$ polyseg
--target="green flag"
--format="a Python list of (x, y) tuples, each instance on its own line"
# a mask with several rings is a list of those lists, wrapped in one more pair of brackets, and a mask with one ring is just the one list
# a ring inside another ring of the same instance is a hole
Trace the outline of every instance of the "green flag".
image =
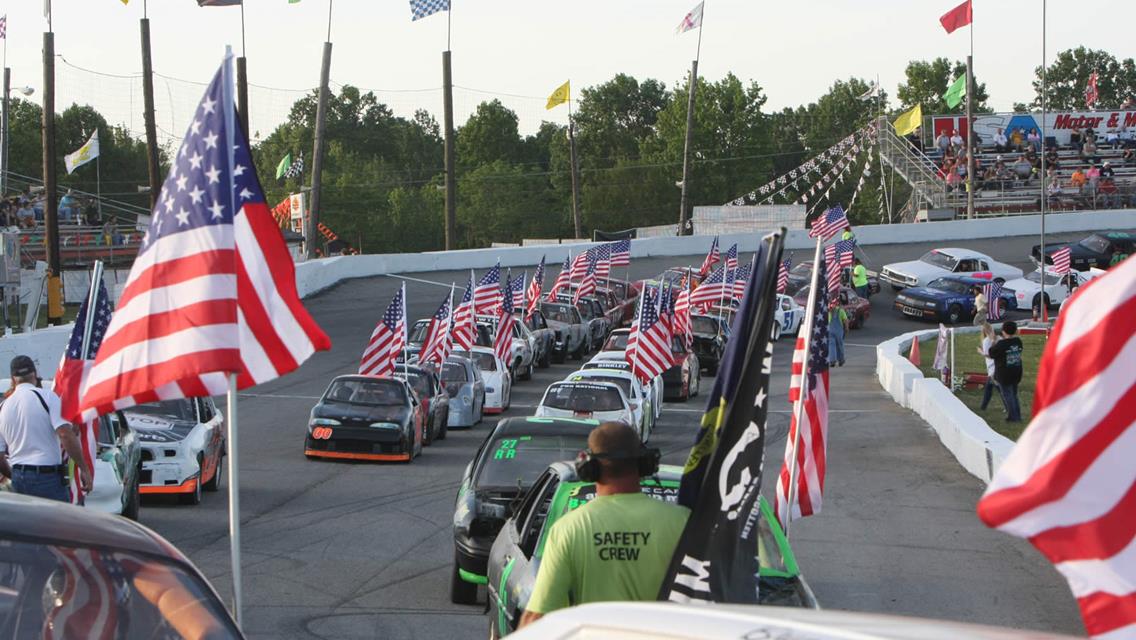
[(943, 96), (945, 101), (949, 108), (954, 108), (961, 102), (966, 93), (966, 75), (965, 74), (955, 80)]
[(278, 164), (276, 170), (276, 179), (279, 180), (285, 176), (292, 163), (292, 157), (289, 151), (281, 160)]

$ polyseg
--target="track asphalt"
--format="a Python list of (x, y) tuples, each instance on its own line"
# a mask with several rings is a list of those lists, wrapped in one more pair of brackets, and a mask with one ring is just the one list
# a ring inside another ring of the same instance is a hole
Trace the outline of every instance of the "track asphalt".
[[(488, 630), (484, 607), (452, 605), (448, 589), (453, 553), (451, 523), (455, 496), (462, 471), (495, 420), (489, 417), (473, 430), (452, 432), (409, 465), (306, 460), (301, 451), (309, 411), (334, 375), (352, 372), (372, 328), (402, 279), (387, 276), (347, 281), (305, 302), (333, 342), (333, 350), (313, 356), (299, 371), (242, 395), (239, 403), (245, 631), (255, 638), (477, 638)], [(833, 370), (827, 482), (823, 513), (794, 523), (790, 540), (805, 575), (825, 608), (913, 615), (1083, 635), (1076, 607), (1062, 578), (1025, 542), (984, 528), (973, 511), (984, 485), (961, 469), (925, 423), (893, 402), (875, 381), (875, 345), (900, 333), (932, 325), (905, 320), (890, 308), (894, 295), (887, 287), (872, 299), (872, 318), (847, 338), (848, 365)], [(162, 498), (145, 500), (140, 519), (179, 547), (199, 566), (227, 601), (231, 592), (226, 493), (206, 494), (201, 505), (190, 508)], [(768, 495), (781, 464), (790, 411), (787, 395), (792, 340), (786, 336), (776, 345), (764, 483)], [(705, 395), (690, 403), (668, 403), (651, 442), (664, 450), (664, 463), (683, 463), (705, 404)], [(406, 280), (411, 320), (431, 315), (454, 281), (463, 287), (467, 272), (411, 274)], [(543, 370), (515, 386), (509, 416), (530, 414), (547, 385), (576, 369), (571, 362)], [(1037, 239), (1021, 237), (958, 243), (1028, 270), (1027, 250)], [(876, 271), (888, 262), (918, 258), (930, 245), (866, 246), (866, 264)], [(699, 264), (700, 256), (635, 259), (629, 271), (632, 278), (649, 277), (672, 265)], [(793, 262), (812, 258), (798, 250)], [(1067, 234), (1053, 239), (1075, 239), (1085, 234)], [(703, 378), (703, 391), (709, 391), (713, 380)]]

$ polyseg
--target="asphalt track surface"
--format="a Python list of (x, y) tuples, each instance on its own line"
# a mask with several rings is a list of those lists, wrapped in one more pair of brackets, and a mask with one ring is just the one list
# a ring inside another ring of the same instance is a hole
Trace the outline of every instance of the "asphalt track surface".
[[(281, 638), (478, 638), (488, 629), (482, 606), (452, 605), (448, 589), (453, 553), (451, 523), (456, 491), (463, 469), (495, 420), (489, 417), (473, 430), (452, 432), (409, 465), (307, 460), (301, 453), (309, 410), (333, 376), (354, 371), (363, 344), (396, 288), (406, 281), (411, 320), (431, 315), (453, 282), (465, 283), (466, 271), (351, 280), (307, 300), (307, 306), (333, 341), (332, 351), (318, 354), (295, 373), (242, 395), (239, 403), (245, 627), (249, 636)], [(892, 402), (875, 381), (874, 345), (902, 332), (926, 326), (903, 318), (891, 310), (892, 291), (873, 297), (873, 316), (847, 339), (848, 365), (833, 370), (828, 474), (823, 512), (795, 523), (790, 538), (802, 570), (825, 608), (913, 615), (1083, 635), (1075, 604), (1061, 576), (1026, 542), (984, 528), (973, 511), (984, 485), (961, 469), (924, 422)], [(191, 508), (163, 498), (145, 500), (140, 519), (172, 541), (199, 566), (227, 601), (231, 592), (226, 493), (206, 494), (201, 505)], [(767, 496), (783, 458), (790, 406), (786, 399), (792, 343), (785, 337), (775, 348), (765, 479)], [(667, 404), (651, 443), (663, 449), (665, 463), (683, 463), (705, 403), (705, 394), (694, 402)], [(576, 369), (571, 362), (544, 370), (514, 387), (510, 416), (530, 414), (547, 385)], [(1032, 237), (958, 243), (1027, 269)], [(866, 263), (877, 270), (886, 262), (917, 258), (929, 245), (867, 246)], [(672, 265), (698, 264), (702, 256), (636, 259), (629, 270), (632, 278), (651, 276)], [(798, 250), (793, 262), (810, 258)]]

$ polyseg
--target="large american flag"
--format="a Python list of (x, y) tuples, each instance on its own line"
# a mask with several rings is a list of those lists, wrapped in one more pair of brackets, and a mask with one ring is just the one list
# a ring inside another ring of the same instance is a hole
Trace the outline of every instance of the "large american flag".
[(452, 337), (451, 330), (453, 323), (452, 304), (453, 290), (448, 294), (432, 317), (428, 326), (419, 357), (419, 363), (433, 363), (441, 365), (449, 354)]
[(710, 248), (700, 268), (700, 276), (705, 277), (720, 260), (719, 243), (717, 235), (713, 240)]
[(597, 279), (606, 281), (609, 277), (612, 264), (611, 261), (611, 248), (609, 244), (601, 244), (589, 250), (591, 253), (596, 265), (595, 270)]
[(855, 241), (851, 239), (841, 240), (835, 243), (836, 253), (838, 258), (840, 268), (851, 268), (854, 263), (854, 259)]
[(404, 283), (388, 306), (383, 316), (375, 328), (363, 352), (358, 374), (385, 377), (391, 375), (398, 357), (407, 342), (407, 322), (405, 288)]
[(991, 322), (1001, 320), (1004, 315), (1003, 302), (1001, 299), (1001, 294), (1003, 287), (1003, 283), (995, 281), (991, 281), (983, 286), (983, 291), (988, 303), (987, 320)]
[(479, 280), (474, 292), (474, 314), (496, 315), (499, 311), (502, 301), (500, 265), (499, 263), (492, 268)]
[(1062, 275), (1068, 274), (1071, 269), (1071, 247), (1065, 247), (1053, 253), (1052, 258), (1053, 268), (1055, 273)]
[(512, 302), (514, 308), (525, 308), (525, 282), (527, 278), (527, 270), (515, 279), (506, 281), (508, 290), (511, 294)]
[(727, 282), (724, 267), (719, 267), (696, 287), (690, 295), (690, 305), (698, 309), (705, 310), (718, 303), (725, 297), (733, 295), (733, 281)]
[(1029, 540), (1066, 579), (1079, 606), (1086, 631), (1094, 638), (1136, 638), (1136, 463), (1136, 369), (1132, 366), (1136, 353), (1136, 261), (1130, 258), (1081, 288), (1059, 316), (1039, 366), (1032, 411), (1034, 417), (992, 479), (978, 505), (978, 516), (989, 526)]
[(840, 205), (836, 205), (823, 213), (815, 219), (808, 235), (813, 238), (820, 238), (824, 241), (826, 241), (848, 226), (848, 221), (844, 211)]
[(542, 291), (545, 272), (545, 257), (543, 256), (529, 285), (526, 293), (527, 303), (525, 307), (525, 318), (529, 317), (539, 305)]
[(330, 349), (330, 341), (305, 310), (296, 290), (295, 268), (278, 226), (265, 201), (247, 143), (233, 107), (232, 59), (228, 57), (206, 90), (166, 178), (148, 228), (93, 366), (83, 382), (80, 407), (86, 421), (96, 414), (155, 400), (222, 394), (227, 390), (226, 373), (237, 372), (240, 389), (272, 380), (299, 367), (314, 351)]
[[(98, 418), (82, 421), (79, 403), (83, 376), (89, 371), (109, 326), (112, 315), (109, 296), (104, 281), (100, 279), (97, 283), (91, 283), (95, 291), (94, 313), (90, 316), (89, 305), (90, 296), (84, 298), (81, 302), (67, 346), (54, 377), (54, 393), (61, 398), (61, 417), (79, 427), (79, 438), (83, 456), (93, 476), (95, 468), (93, 462), (93, 450), (96, 446), (99, 426)], [(83, 338), (88, 317), (92, 318), (91, 333), (85, 360), (82, 351)], [(81, 489), (73, 477), (72, 502), (80, 503), (82, 496)]]
[[(778, 481), (775, 500), (776, 517), (783, 527), (791, 520), (820, 512), (823, 495), (826, 465), (829, 378), (828, 355), (828, 296), (825, 288), (819, 287), (810, 314), (811, 320), (802, 324), (793, 355), (789, 394), (790, 402), (803, 403), (800, 424), (796, 418), (796, 405), (792, 415), (783, 464)], [(796, 495), (790, 498), (790, 468), (796, 467)], [(804, 350), (805, 337), (811, 331), (811, 340), (807, 357)], [(800, 431), (796, 460), (793, 460), (793, 445)], [(820, 267), (823, 278), (825, 265), (822, 261)]]
[(727, 274), (737, 269), (738, 265), (738, 253), (737, 244), (733, 244), (725, 253), (725, 267)]
[(777, 279), (777, 293), (784, 293), (787, 289), (789, 278), (789, 274), (791, 263), (791, 259), (786, 259), (780, 263)]
[(594, 293), (597, 287), (597, 260), (594, 255), (590, 260), (586, 271), (577, 289), (573, 298), (573, 305), (577, 304), (581, 299)]
[(568, 280), (573, 281), (582, 278), (586, 272), (594, 254), (590, 249), (579, 254), (572, 261)]
[(570, 269), (571, 257), (569, 254), (566, 258), (547, 296), (548, 300), (552, 301), (556, 300), (558, 293), (569, 285), (570, 281)]
[(752, 263), (746, 263), (738, 268), (735, 273), (733, 288), (733, 299), (740, 301), (744, 294), (746, 286), (750, 277), (752, 268)]
[(631, 243), (630, 239), (624, 239), (610, 243), (611, 262), (611, 266), (628, 266), (630, 263), (630, 247)]
[(672, 366), (673, 356), (670, 349), (671, 335), (667, 323), (661, 321), (659, 308), (660, 296), (653, 287), (647, 287), (640, 303), (639, 313), (632, 325), (624, 358), (632, 365), (632, 371), (644, 382), (651, 380)]
[(690, 292), (684, 289), (675, 296), (674, 312), (672, 320), (672, 331), (674, 335), (679, 335), (683, 336), (685, 345), (689, 349), (693, 343), (693, 336), (691, 322), (690, 299)]
[(836, 245), (830, 245), (825, 248), (824, 255), (825, 265), (829, 267), (826, 272), (828, 295), (835, 298), (839, 293), (841, 286), (841, 269), (839, 269)]
[(513, 300), (511, 296), (505, 296), (503, 302), (497, 325), (497, 331), (494, 341), (494, 351), (500, 359), (510, 366), (512, 358), (513, 326), (515, 322)]
[(455, 348), (467, 351), (471, 350), (475, 342), (476, 328), (472, 297), (473, 285), (473, 275), (472, 270), (461, 301), (454, 310), (454, 322), (452, 343)]

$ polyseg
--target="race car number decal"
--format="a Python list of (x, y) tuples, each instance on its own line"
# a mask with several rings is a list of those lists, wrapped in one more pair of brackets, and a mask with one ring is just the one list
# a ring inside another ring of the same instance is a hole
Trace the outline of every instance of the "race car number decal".
[(332, 428), (328, 427), (315, 427), (312, 431), (312, 437), (315, 439), (322, 439), (326, 440), (330, 438), (333, 432)]

